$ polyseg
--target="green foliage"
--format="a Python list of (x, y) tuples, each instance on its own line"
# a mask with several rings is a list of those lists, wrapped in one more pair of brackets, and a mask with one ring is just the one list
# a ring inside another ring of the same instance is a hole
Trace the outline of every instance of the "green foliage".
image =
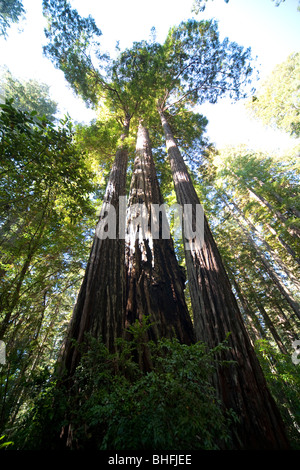
[(292, 444), (295, 449), (300, 449), (300, 438), (299, 434), (300, 422), (300, 369), (299, 364), (293, 364), (291, 354), (281, 354), (269, 341), (261, 340), (256, 343), (255, 348), (266, 378), (269, 388), (275, 399), (287, 426), (287, 430)]
[(94, 188), (94, 174), (85, 154), (77, 147), (71, 122), (67, 118), (56, 127), (44, 117), (37, 116), (34, 112), (29, 114), (17, 109), (9, 101), (1, 106), (0, 119), (0, 218), (1, 240), (0, 271), (1, 277), (0, 300), (0, 336), (6, 344), (7, 360), (0, 373), (0, 429), (4, 429), (8, 422), (13, 423), (22, 406), (26, 407), (26, 399), (32, 392), (32, 381), (46, 365), (51, 369), (66, 324), (75, 301), (75, 294), (82, 275), (90, 240), (89, 231), (95, 220), (95, 209), (91, 201)]
[(168, 99), (170, 103), (186, 102), (190, 105), (200, 104), (206, 101), (216, 103), (219, 97), (226, 94), (233, 99), (238, 99), (245, 96), (245, 91), (253, 70), (251, 66), (251, 50), (242, 47), (226, 38), (220, 42), (217, 22), (213, 20), (198, 21), (194, 20), (189, 20), (176, 27), (171, 28), (164, 44), (165, 61), (168, 65), (165, 71), (160, 71), (166, 82), (165, 87), (172, 96), (172, 100)]
[(159, 67), (161, 63), (162, 46), (156, 43), (148, 43), (144, 41), (133, 43), (132, 47), (121, 52), (117, 58), (108, 65), (107, 72), (109, 81), (106, 86), (109, 99), (110, 107), (114, 110), (122, 109), (125, 114), (132, 116), (137, 114), (137, 119), (142, 116), (149, 118), (149, 113), (155, 109), (155, 101), (157, 90), (160, 86), (159, 79)]
[(21, 81), (13, 77), (11, 73), (7, 70), (3, 73), (2, 80), (2, 90), (7, 100), (13, 99), (14, 106), (20, 110), (28, 113), (35, 112), (39, 116), (45, 116), (50, 121), (54, 121), (57, 110), (57, 104), (49, 98), (49, 86), (43, 83), (40, 83), (35, 80)]
[(257, 93), (247, 105), (252, 114), (266, 124), (282, 130), (296, 137), (300, 137), (300, 115), (299, 111), (300, 103), (300, 89), (299, 85), (300, 65), (300, 52), (290, 54), (286, 61), (276, 66), (272, 73), (261, 86)]
[(5, 439), (5, 435), (1, 436), (0, 439), (0, 449), (3, 449), (13, 444), (13, 442), (11, 441), (5, 441), (1, 442), (1, 441)]
[(43, 12), (48, 21), (48, 26), (45, 30), (45, 35), (49, 43), (43, 48), (45, 55), (51, 59), (56, 67), (63, 71), (67, 80), (70, 84), (75, 92), (85, 98), (87, 103), (94, 104), (98, 101), (98, 88), (102, 80), (99, 70), (96, 70), (93, 65), (93, 59), (97, 59), (101, 66), (106, 57), (100, 53), (100, 45), (98, 39), (102, 34), (92, 17), (81, 18), (76, 9), (72, 9), (70, 3), (66, 0), (43, 0)]
[(23, 15), (25, 11), (22, 4), (22, 0), (6, 0), (0, 2), (0, 35), (7, 37), (7, 31), (9, 27), (10, 27), (12, 23), (17, 23)]
[[(88, 450), (169, 450), (217, 449), (229, 443), (229, 417), (225, 418), (211, 383), (211, 378), (218, 364), (214, 355), (227, 346), (223, 345), (209, 352), (201, 342), (190, 346), (180, 344), (177, 340), (169, 340), (163, 339), (156, 344), (152, 343), (143, 344), (143, 330), (149, 326), (136, 324), (131, 327), (130, 332), (133, 336), (133, 341), (118, 340), (118, 351), (114, 354), (110, 354), (102, 342), (90, 340), (90, 349), (83, 356), (80, 366), (77, 368), (68, 400), (60, 387), (49, 390), (47, 386), (14, 437), (17, 448), (26, 442), (25, 448), (47, 448), (47, 442), (41, 443), (42, 430), (48, 419), (47, 437), (53, 432), (53, 425), (58, 434), (62, 425), (72, 426), (72, 448)], [(141, 370), (134, 358), (137, 345), (148, 348), (151, 355), (152, 369), (146, 373)], [(52, 412), (53, 397), (59, 401), (61, 416), (60, 424)]]

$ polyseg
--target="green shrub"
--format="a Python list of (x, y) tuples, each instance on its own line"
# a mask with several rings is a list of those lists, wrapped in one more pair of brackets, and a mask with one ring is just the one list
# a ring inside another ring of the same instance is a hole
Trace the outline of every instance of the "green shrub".
[(293, 448), (300, 449), (300, 365), (293, 363), (291, 355), (279, 352), (277, 348), (264, 339), (256, 342), (256, 351), (270, 390), (275, 400), (285, 422), (289, 439)]
[[(18, 434), (21, 441), (26, 443), (26, 448), (53, 448), (54, 435), (59, 435), (61, 428), (65, 425), (72, 430), (72, 449), (111, 450), (175, 450), (218, 449), (229, 441), (228, 420), (224, 415), (211, 383), (211, 379), (217, 365), (215, 358), (217, 350), (207, 351), (204, 345), (199, 343), (188, 346), (180, 343), (175, 339), (171, 340), (163, 339), (156, 343), (144, 344), (141, 340), (140, 327), (135, 325), (131, 330), (133, 337), (132, 341), (118, 340), (118, 353), (111, 354), (101, 341), (89, 339), (90, 348), (83, 356), (74, 376), (72, 387), (67, 394), (59, 387), (48, 388), (38, 399)], [(150, 371), (144, 372), (135, 357), (135, 352), (147, 348), (151, 358), (152, 366)], [(222, 344), (218, 349), (226, 347)]]

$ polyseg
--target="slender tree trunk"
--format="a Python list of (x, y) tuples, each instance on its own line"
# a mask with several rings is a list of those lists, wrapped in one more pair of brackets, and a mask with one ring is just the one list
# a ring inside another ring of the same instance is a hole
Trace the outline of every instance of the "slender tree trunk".
[(248, 300), (245, 296), (239, 284), (232, 273), (231, 274), (230, 268), (226, 266), (226, 269), (228, 273), (233, 286), (237, 294), (238, 299), (240, 300), (241, 304), (250, 326), (249, 327), (252, 333), (253, 341), (255, 341), (265, 337), (266, 333), (261, 324), (257, 318), (252, 308), (249, 304)]
[(261, 303), (257, 297), (256, 296), (255, 301), (257, 306), (264, 320), (266, 326), (270, 332), (281, 353), (286, 354), (287, 354), (287, 350), (282, 339), (278, 333), (276, 327), (275, 327), (273, 322), (269, 316), (263, 305)]
[[(217, 379), (217, 390), (227, 410), (234, 409), (240, 421), (232, 430), (232, 435), (235, 449), (287, 449), (289, 445), (286, 437), (282, 420), (274, 401), (267, 387), (263, 373), (250, 341), (227, 275), (218, 250), (205, 217), (204, 224), (204, 242), (201, 248), (194, 248), (186, 249), (186, 260), (196, 334), (197, 339), (206, 342), (209, 347), (213, 347), (224, 341), (228, 333), (230, 349), (226, 352), (224, 358), (235, 361), (236, 365), (219, 368)], [(169, 125), (162, 111), (159, 111), (166, 141), (178, 204), (191, 204), (195, 206), (200, 203), (194, 188), (192, 182)]]
[(263, 196), (259, 194), (252, 188), (248, 188), (248, 190), (249, 194), (253, 196), (261, 205), (267, 208), (270, 212), (274, 214), (279, 221), (282, 222), (287, 229), (291, 236), (298, 238), (300, 238), (300, 229), (297, 227), (293, 225), (289, 224), (289, 222), (287, 218), (278, 210), (269, 203)]
[(43, 235), (45, 229), (46, 221), (44, 217), (45, 215), (46, 209), (45, 209), (42, 216), (39, 227), (38, 228), (30, 240), (27, 254), (21, 270), (19, 274), (15, 278), (12, 284), (16, 283), (14, 287), (14, 285), (9, 286), (8, 292), (3, 292), (0, 296), (0, 312), (5, 315), (0, 325), (0, 340), (4, 337), (9, 326), (13, 312), (17, 305), (20, 298), (21, 293), (22, 285), (30, 267), (33, 258), (38, 250), (40, 241)]
[(295, 299), (291, 293), (286, 287), (283, 283), (279, 276), (273, 268), (265, 256), (262, 251), (254, 241), (249, 233), (240, 223), (233, 213), (232, 213), (239, 226), (243, 232), (246, 238), (252, 247), (256, 252), (268, 275), (272, 280), (275, 284), (280, 292), (286, 300), (297, 316), (300, 318), (300, 308), (299, 303)]
[[(79, 345), (87, 340), (86, 334), (90, 334), (92, 337), (101, 338), (108, 348), (113, 352), (115, 339), (122, 334), (125, 318), (125, 239), (119, 237), (119, 214), (120, 210), (118, 197), (126, 195), (126, 177), (128, 154), (127, 147), (123, 145), (117, 150), (115, 159), (107, 186), (103, 204), (84, 277), (73, 313), (68, 332), (58, 363), (58, 373), (66, 373), (68, 377), (72, 376), (80, 358), (78, 347), (74, 346), (74, 339)], [(106, 231), (105, 226), (112, 207), (116, 212), (114, 236), (98, 235)], [(129, 128), (129, 118), (125, 120), (122, 141), (126, 138)]]
[(295, 327), (285, 313), (279, 304), (277, 303), (275, 307), (278, 313), (277, 317), (279, 321), (280, 324), (283, 325), (284, 333), (287, 338), (287, 342), (291, 345), (294, 340), (298, 340), (300, 337), (300, 333), (298, 332), (297, 332), (299, 325)]
[(296, 263), (300, 265), (300, 259), (299, 257), (294, 250), (281, 236), (277, 234), (276, 230), (269, 224), (266, 223), (266, 226), (272, 234), (285, 249), (293, 259)]
[[(282, 205), (286, 207), (286, 210), (290, 211), (295, 217), (300, 218), (300, 212), (297, 208), (290, 205), (287, 205), (283, 197), (278, 194), (274, 189), (270, 188), (271, 189), (267, 189), (267, 191), (269, 190), (272, 196), (273, 197)], [(265, 185), (262, 180), (260, 180), (257, 178), (254, 179), (259, 183), (259, 184), (263, 189)]]
[[(128, 215), (126, 242), (127, 294), (126, 323), (131, 324), (136, 320), (142, 321), (144, 315), (149, 315), (149, 320), (153, 324), (148, 331), (148, 338), (155, 341), (162, 337), (171, 338), (175, 336), (183, 343), (190, 344), (194, 341), (194, 334), (193, 327), (185, 300), (184, 291), (185, 279), (176, 258), (173, 243), (169, 233), (168, 238), (163, 238), (162, 226), (158, 227), (156, 236), (154, 230), (155, 212), (163, 203), (151, 150), (151, 146), (147, 129), (140, 123), (138, 130), (134, 168), (131, 184), (128, 211)], [(145, 353), (142, 366), (148, 368), (147, 358)]]
[[(228, 203), (232, 205), (235, 209), (239, 215), (245, 222), (249, 228), (249, 229), (260, 241), (265, 247), (279, 267), (286, 275), (291, 282), (300, 290), (300, 282), (294, 275), (289, 268), (284, 262), (277, 254), (272, 248), (266, 240), (261, 236), (259, 232), (256, 228), (251, 222), (244, 214), (242, 211), (234, 201), (230, 200)], [(227, 206), (229, 207), (226, 201), (223, 199)]]
[[(300, 306), (291, 293), (286, 287), (277, 273), (273, 268), (260, 248), (255, 242), (252, 237), (248, 230), (246, 230), (239, 220), (238, 216), (234, 213), (230, 207), (229, 202), (222, 196), (220, 196), (226, 205), (230, 212), (230, 213), (244, 234), (249, 243), (256, 252), (264, 267), (268, 275), (276, 285), (280, 292), (284, 297), (294, 311), (296, 315), (300, 318)], [(298, 285), (298, 282), (295, 284)], [(237, 207), (236, 205), (233, 206)]]

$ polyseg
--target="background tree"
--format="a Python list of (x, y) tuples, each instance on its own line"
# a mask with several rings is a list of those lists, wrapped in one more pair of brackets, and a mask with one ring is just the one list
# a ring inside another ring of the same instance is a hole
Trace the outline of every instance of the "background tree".
[(0, 302), (1, 308), (0, 325), (1, 339), (7, 344), (7, 363), (1, 370), (1, 426), (13, 426), (16, 416), (32, 392), (34, 380), (43, 369), (45, 374), (57, 352), (74, 297), (74, 290), (80, 281), (85, 263), (86, 250), (90, 240), (89, 227), (96, 214), (90, 198), (95, 183), (91, 163), (77, 146), (70, 123), (66, 121), (56, 128), (43, 117), (36, 117), (16, 109), (9, 102), (1, 107), (0, 119), (1, 125), (0, 143), (1, 165), (1, 283)]
[[(245, 146), (238, 148), (221, 150), (215, 154), (211, 152), (208, 159), (203, 158), (202, 164), (199, 168), (201, 177), (196, 186), (212, 223), (212, 230), (219, 247), (231, 284), (237, 298), (244, 321), (269, 383), (276, 400), (288, 424), (289, 434), (297, 441), (298, 400), (294, 385), (298, 379), (297, 367), (291, 360), (293, 349), (292, 343), (299, 337), (299, 318), (294, 304), (286, 294), (287, 289), (295, 302), (299, 302), (298, 288), (299, 268), (297, 261), (280, 241), (276, 232), (269, 230), (270, 226), (266, 207), (260, 205), (256, 199), (249, 197), (249, 193), (243, 185), (254, 186), (269, 199), (275, 190), (281, 201), (281, 209), (288, 218), (293, 218), (293, 214), (283, 204), (284, 200), (288, 207), (295, 198), (291, 197), (298, 186), (297, 153), (292, 157), (267, 155), (261, 152), (254, 152)], [(275, 375), (281, 376), (282, 372), (276, 359), (267, 361), (267, 352), (269, 345), (277, 358), (281, 358), (290, 372), (290, 379), (281, 377), (275, 393)], [(293, 245), (295, 252), (299, 254), (299, 243), (286, 231), (284, 235)], [(274, 283), (274, 273), (278, 277)], [(233, 252), (232, 245), (236, 247)]]
[(300, 52), (289, 55), (286, 61), (278, 65), (271, 74), (260, 87), (258, 91), (248, 104), (248, 108), (252, 114), (266, 124), (280, 129), (296, 137), (300, 137), (300, 120), (299, 116), (300, 102), (299, 81), (298, 79), (300, 71)]
[[(195, 13), (199, 13), (204, 11), (208, 0), (194, 0), (193, 10)], [(278, 6), (286, 0), (271, 0), (275, 2), (275, 6)], [(226, 2), (224, 3), (229, 3), (229, 0), (223, 0)], [(300, 11), (300, 4), (298, 7), (298, 11)]]
[(1, 2), (0, 7), (0, 35), (3, 35), (6, 39), (7, 33), (8, 28), (13, 24), (11, 23), (17, 23), (21, 18), (25, 12), (24, 8), (22, 4), (22, 0), (7, 0)]
[(58, 106), (50, 97), (50, 91), (49, 86), (32, 79), (27, 81), (21, 81), (13, 77), (9, 70), (5, 70), (1, 78), (2, 84), (2, 93), (6, 99), (13, 99), (14, 106), (20, 110), (28, 113), (35, 112), (40, 117), (45, 116), (48, 121), (54, 121)]
[[(204, 156), (203, 147), (196, 157), (197, 144), (206, 144), (200, 135), (205, 126), (204, 118), (193, 113), (193, 106), (207, 100), (214, 102), (226, 92), (237, 98), (245, 95), (241, 86), (247, 84), (251, 74), (250, 52), (226, 39), (221, 44), (215, 22), (189, 21), (171, 29), (165, 44), (140, 42), (122, 53), (105, 68), (100, 48), (96, 53), (100, 59), (99, 67), (95, 68), (87, 45), (101, 34), (91, 18), (83, 19), (65, 2), (44, 1), (44, 7), (49, 19), (47, 52), (57, 66), (64, 70), (73, 89), (100, 110), (100, 119), (89, 128), (81, 127), (78, 136), (85, 149), (93, 149), (99, 137), (99, 146), (107, 160), (101, 160), (106, 191), (90, 192), (88, 198), (93, 201), (100, 196), (103, 204), (97, 229), (102, 228), (109, 205), (125, 192), (131, 177), (131, 200), (159, 200), (158, 182), (174, 197), (167, 179), (173, 174), (178, 201), (199, 204), (199, 194), (205, 183), (196, 188), (197, 175), (188, 172), (170, 125), (174, 127), (187, 159), (191, 148), (191, 167), (195, 170)], [(174, 397), (186, 403), (181, 384), (173, 373), (178, 362), (172, 353), (173, 367), (168, 361), (168, 351), (176, 351), (188, 360), (183, 351), (197, 352), (194, 348), (181, 347), (176, 349), (176, 342), (164, 342), (162, 357), (157, 358), (160, 340), (153, 344), (148, 341), (156, 325), (147, 326), (145, 315), (150, 311), (156, 319), (166, 311), (177, 332), (182, 333), (182, 321), (176, 322), (164, 304), (172, 295), (183, 300), (183, 279), (179, 273), (172, 246), (172, 270), (159, 269), (166, 263), (167, 251), (151, 250), (143, 238), (137, 246), (129, 245), (129, 265), (135, 269), (127, 272), (132, 289), (127, 298), (124, 294), (125, 265), (123, 240), (99, 239), (96, 232), (83, 278), (59, 363), (67, 371), (67, 390), (56, 386), (53, 371), (40, 388), (41, 394), (28, 417), (38, 417), (38, 429), (42, 429), (48, 446), (57, 447), (60, 433), (67, 439), (67, 445), (73, 449), (79, 443), (91, 449), (106, 444), (115, 431), (120, 447), (124, 441), (123, 418), (132, 415), (132, 389), (139, 395), (141, 384), (148, 384), (144, 395), (156, 403), (158, 379), (156, 372), (156, 364), (165, 364), (159, 373), (169, 370), (168, 385), (172, 391), (169, 409), (172, 416)], [(251, 338), (272, 337), (283, 355), (286, 350), (287, 334), (283, 334), (269, 305), (263, 302), (263, 281), (267, 280), (268, 294), (275, 294), (280, 301), (275, 309), (281, 321), (291, 322), (292, 318), (285, 318), (284, 303), (266, 270), (255, 286), (260, 290), (244, 296), (247, 277), (255, 280), (254, 272), (237, 280), (233, 269), (226, 274), (212, 231), (205, 219), (205, 247), (192, 248), (186, 256), (189, 279), (188, 284), (196, 313), (206, 314), (207, 325), (201, 326), (202, 315), (194, 315), (195, 324), (208, 346), (210, 359), (222, 358), (238, 360), (238, 366), (216, 362), (217, 372), (209, 375), (210, 379), (218, 377), (217, 389), (227, 410), (230, 414), (233, 408), (240, 421), (225, 431), (220, 421), (221, 439), (216, 442), (217, 447), (285, 448), (287, 444), (281, 419), (268, 390), (245, 326), (250, 324)], [(257, 264), (261, 261), (260, 253), (241, 229), (244, 221), (236, 201), (219, 194), (218, 203), (227, 217), (229, 212), (239, 216), (234, 233), (235, 240), (251, 252)], [(140, 117), (146, 122), (156, 148), (151, 156), (149, 141), (143, 128), (142, 145), (138, 145), (135, 162), (131, 158), (131, 137), (135, 138)], [(131, 321), (138, 317), (141, 324), (129, 326), (130, 342), (116, 337), (125, 331), (122, 323), (125, 319), (124, 300), (132, 300), (133, 308), (127, 303), (127, 319)], [(131, 357), (146, 349), (151, 356), (150, 370), (141, 376), (141, 368)], [(189, 379), (211, 399), (206, 382), (189, 369)], [(211, 434), (200, 431), (198, 419), (192, 423), (202, 447), (206, 436), (211, 445)], [(294, 230), (283, 211), (276, 208), (276, 223), (283, 222), (288, 230)], [(165, 144), (159, 117), (162, 122), (169, 151), (170, 167), (162, 158), (162, 148)], [(16, 411), (21, 404), (28, 407), (33, 402), (20, 393)], [(146, 406), (148, 416), (158, 413), (164, 419), (166, 409), (164, 405), (150, 412)], [(42, 348), (34, 351), (35, 367), (42, 363)], [(116, 423), (116, 416), (107, 397), (112, 397), (120, 412)], [(230, 353), (219, 344), (229, 333)], [(151, 419), (146, 435), (157, 436)], [(239, 309), (231, 289), (238, 293), (243, 309)], [(134, 433), (138, 434), (142, 422), (137, 415)], [(55, 423), (54, 438), (48, 436), (49, 425)], [(138, 399), (138, 413), (145, 417), (145, 410)], [(158, 300), (150, 296), (158, 287), (161, 294)], [(202, 401), (196, 403), (203, 424)], [(169, 277), (165, 280), (168, 288), (162, 289), (162, 275)], [(205, 167), (205, 176), (211, 171), (209, 160)], [(15, 288), (13, 299), (20, 300), (19, 291)], [(291, 276), (293, 272), (290, 264), (284, 266)], [(198, 353), (193, 356), (201, 367), (201, 361)], [(181, 301), (182, 309), (186, 319), (186, 305)], [(191, 422), (188, 412), (182, 422)], [(162, 318), (168, 335), (169, 323)], [(252, 187), (262, 200), (267, 198)], [(154, 162), (159, 170), (155, 179)], [(175, 246), (182, 259), (182, 248)], [(211, 413), (217, 417), (216, 409), (212, 406)], [(101, 360), (94, 349), (102, 351)], [(200, 367), (199, 371), (207, 377), (205, 370)], [(81, 175), (89, 176), (83, 167)], [(133, 437), (127, 425), (127, 435)], [(89, 370), (82, 372), (88, 362)], [(46, 410), (51, 403), (50, 415)], [(275, 206), (271, 205), (269, 216)]]

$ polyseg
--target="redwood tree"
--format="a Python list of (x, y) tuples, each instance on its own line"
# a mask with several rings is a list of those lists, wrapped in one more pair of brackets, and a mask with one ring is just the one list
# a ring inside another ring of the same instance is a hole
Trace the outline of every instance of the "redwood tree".
[[(163, 202), (156, 173), (148, 130), (140, 122), (137, 136), (136, 153), (129, 197), (129, 214), (127, 226), (126, 245), (127, 295), (126, 322), (131, 325), (137, 318), (140, 322), (144, 316), (148, 315), (152, 325), (148, 331), (148, 339), (156, 340), (163, 337), (167, 338), (176, 337), (184, 344), (191, 344), (194, 339), (193, 327), (186, 304), (184, 293), (185, 281), (184, 274), (177, 261), (172, 239), (168, 235), (168, 231), (166, 216), (162, 213), (163, 221), (159, 220), (159, 210), (163, 208)], [(157, 226), (157, 237), (154, 233), (154, 222)], [(162, 238), (162, 229), (166, 232), (166, 238)]]
[[(232, 431), (234, 444), (237, 449), (287, 449), (288, 445), (281, 416), (267, 387), (265, 379), (247, 332), (236, 300), (232, 292), (231, 286), (220, 255), (205, 216), (204, 233), (204, 240), (201, 247), (194, 244), (183, 235), (184, 240), (190, 244), (185, 250), (186, 263), (193, 311), (196, 339), (206, 342), (211, 349), (226, 339), (229, 333), (228, 341), (230, 348), (222, 358), (235, 363), (227, 367), (219, 367), (215, 384), (219, 394), (227, 410), (231, 409), (235, 411), (238, 417), (239, 421)], [(185, 164), (167, 121), (161, 109), (159, 111), (164, 131), (178, 204), (192, 204), (195, 209), (200, 202)]]
[[(74, 86), (91, 99), (99, 95), (97, 87), (109, 94), (114, 112), (121, 109), (127, 115), (148, 113), (152, 116), (155, 99), (159, 101), (158, 108), (165, 135), (177, 199), (181, 206), (188, 204), (192, 206), (195, 212), (200, 203), (189, 174), (166, 118), (166, 109), (176, 112), (187, 103), (191, 105), (200, 104), (207, 100), (213, 103), (225, 93), (238, 98), (244, 95), (242, 84), (247, 84), (252, 71), (250, 64), (250, 52), (226, 39), (220, 43), (216, 22), (210, 21), (196, 22), (191, 20), (171, 30), (163, 47), (153, 46), (154, 56), (152, 62), (146, 45), (135, 45), (132, 50), (121, 56), (120, 67), (112, 67), (112, 84), (104, 83), (100, 74), (95, 73), (85, 55), (74, 53), (73, 49), (65, 51), (60, 49), (66, 42), (58, 40), (58, 49), (54, 35), (54, 48), (48, 49)], [(234, 410), (240, 421), (232, 430), (235, 448), (249, 449), (287, 449), (288, 445), (280, 415), (269, 392), (257, 358), (252, 347), (218, 250), (205, 217), (203, 245), (196, 244), (184, 233), (186, 263), (193, 310), (196, 339), (205, 341), (210, 349), (229, 337), (230, 350), (222, 357), (235, 363), (218, 369), (215, 384), (226, 410)], [(181, 340), (191, 342), (192, 336), (183, 297), (183, 284), (170, 241), (151, 239), (143, 236), (139, 242), (129, 240), (127, 247), (127, 265), (128, 273), (126, 319), (130, 322), (144, 314), (149, 314), (162, 331), (155, 330), (155, 324), (149, 332), (149, 337), (171, 334), (170, 323)], [(89, 331), (94, 335), (104, 335), (107, 345), (118, 331), (122, 330), (122, 314), (114, 308), (118, 305), (123, 306), (123, 295), (119, 296), (118, 288), (122, 283), (122, 269), (116, 272), (122, 265), (122, 244), (108, 238), (103, 241), (95, 240), (79, 301), (87, 302), (79, 315), (75, 314), (72, 328), (79, 340)], [(145, 202), (147, 206), (155, 201), (161, 201), (145, 129), (141, 125), (136, 158), (131, 190), (131, 205), (136, 201)], [(123, 178), (119, 178), (114, 186), (112, 195), (108, 187), (108, 202), (123, 194)], [(115, 168), (123, 177), (125, 158)], [(69, 356), (70, 371), (76, 363), (76, 358)], [(85, 37), (79, 28), (79, 40), (75, 43), (80, 45)], [(87, 85), (91, 76), (93, 80), (90, 89)], [(110, 300), (103, 299), (106, 294), (110, 295)], [(104, 265), (107, 278), (103, 276)], [(107, 307), (113, 302), (112, 310)], [(106, 245), (110, 250), (101, 249)]]
[[(71, 320), (68, 333), (61, 354), (59, 362), (59, 369), (68, 376), (72, 376), (80, 358), (79, 345), (87, 340), (86, 336), (89, 334), (102, 340), (110, 350), (114, 350), (116, 337), (120, 336), (124, 327), (125, 299), (125, 243), (124, 238), (120, 238), (119, 216), (120, 208), (119, 204), (120, 196), (125, 196), (126, 186), (126, 175), (128, 156), (128, 152), (125, 143), (117, 149), (114, 163), (110, 175), (102, 207), (85, 273)], [(115, 210), (116, 237), (105, 236), (107, 215), (111, 207)], [(124, 121), (124, 131), (121, 137), (123, 143), (129, 130), (129, 117)]]

